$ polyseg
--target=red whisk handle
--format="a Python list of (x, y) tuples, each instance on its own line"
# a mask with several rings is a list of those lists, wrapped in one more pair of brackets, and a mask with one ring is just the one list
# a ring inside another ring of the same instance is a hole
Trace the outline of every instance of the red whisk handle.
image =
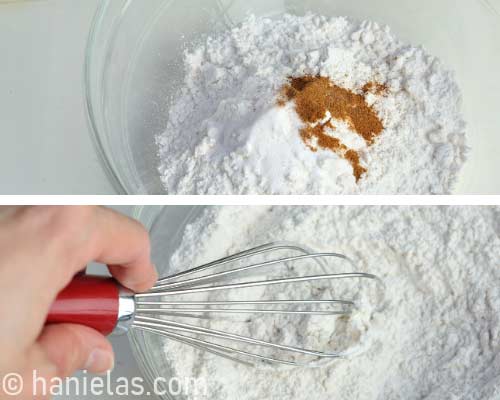
[(105, 335), (112, 333), (116, 326), (119, 316), (119, 307), (120, 287), (114, 279), (103, 277), (83, 275), (77, 275), (67, 287), (60, 292), (50, 309), (46, 322), (46, 324), (59, 323), (71, 323), (83, 325), (90, 327)]

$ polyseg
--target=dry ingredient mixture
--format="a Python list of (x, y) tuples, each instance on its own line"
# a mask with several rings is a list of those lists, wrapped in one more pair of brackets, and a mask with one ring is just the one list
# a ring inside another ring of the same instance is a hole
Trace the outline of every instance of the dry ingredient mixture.
[(285, 15), (277, 19), (251, 17), (239, 26), (211, 38), (185, 55), (185, 81), (172, 99), (167, 129), (157, 137), (160, 162), (159, 170), (166, 192), (174, 194), (429, 194), (450, 193), (466, 157), (465, 125), (461, 112), (461, 94), (452, 74), (443, 67), (440, 61), (422, 49), (404, 44), (395, 37), (388, 27), (367, 21), (360, 22), (342, 17), (330, 18), (312, 15), (302, 16)]
[[(279, 239), (298, 242), (320, 251), (338, 251), (351, 256), (361, 270), (378, 274), (386, 284), (385, 302), (383, 311), (371, 310), (355, 313), (342, 335), (353, 344), (362, 344), (360, 353), (346, 360), (337, 360), (323, 368), (281, 370), (253, 369), (171, 341), (164, 341), (165, 358), (171, 360), (179, 377), (203, 377), (209, 383), (209, 399), (225, 399), (260, 400), (265, 398), (304, 400), (312, 397), (318, 400), (347, 399), (500, 399), (500, 393), (500, 269), (498, 265), (500, 257), (500, 208), (486, 207), (215, 207), (207, 209), (186, 229), (180, 245), (171, 260), (172, 272), (256, 245)], [(295, 330), (295, 324), (284, 324), (293, 337), (314, 337), (316, 332), (332, 329), (330, 323), (308, 323)], [(224, 329), (248, 335), (246, 329), (229, 323)], [(257, 332), (267, 326), (253, 326)]]

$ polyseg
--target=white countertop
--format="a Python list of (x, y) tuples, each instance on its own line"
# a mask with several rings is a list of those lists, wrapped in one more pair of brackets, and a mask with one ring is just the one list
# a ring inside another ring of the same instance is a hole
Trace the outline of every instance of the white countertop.
[(90, 138), (84, 107), (82, 72), (86, 40), (91, 21), (99, 0), (70, 0), (8, 1), (0, 0), (0, 40), (1, 68), (0, 79), (0, 129), (3, 144), (0, 148), (0, 194), (115, 194), (99, 163)]

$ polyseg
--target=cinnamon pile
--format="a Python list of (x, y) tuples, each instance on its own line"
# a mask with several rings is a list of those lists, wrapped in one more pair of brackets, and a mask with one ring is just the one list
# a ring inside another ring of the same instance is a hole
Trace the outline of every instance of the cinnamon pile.
[[(365, 97), (368, 92), (378, 95), (383, 94), (387, 90), (386, 86), (373, 82), (367, 83), (363, 88), (363, 96), (333, 84), (329, 78), (318, 76), (303, 76), (289, 79), (289, 83), (283, 87), (281, 95), (277, 103), (282, 106), (289, 101), (294, 101), (297, 113), (306, 125), (300, 132), (301, 138), (310, 150), (315, 151), (319, 148), (328, 149), (347, 159), (353, 167), (356, 182), (367, 170), (361, 165), (359, 154), (355, 151), (342, 144), (340, 140), (325, 133), (327, 129), (335, 130), (332, 120), (341, 120), (346, 122), (354, 132), (358, 133), (366, 141), (367, 145), (371, 145), (384, 128), (374, 109), (367, 104)], [(321, 124), (328, 112), (332, 115), (330, 119)]]

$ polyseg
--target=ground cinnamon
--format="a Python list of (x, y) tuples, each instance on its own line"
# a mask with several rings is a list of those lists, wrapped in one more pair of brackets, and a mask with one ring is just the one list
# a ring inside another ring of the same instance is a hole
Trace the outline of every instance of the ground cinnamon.
[(387, 85), (378, 83), (379, 82), (368, 82), (363, 86), (362, 90), (364, 94), (371, 93), (377, 95), (384, 95), (387, 93), (388, 89)]
[[(346, 146), (337, 138), (330, 136), (325, 133), (325, 129), (327, 125), (333, 126), (329, 120), (326, 124), (319, 124), (314, 127), (309, 127), (301, 130), (300, 134), (303, 141), (312, 151), (316, 152), (318, 147), (332, 150), (349, 161), (353, 168), (353, 173), (357, 182), (367, 170), (362, 166), (361, 166), (359, 154), (355, 151), (350, 149)], [(316, 146), (312, 144), (315, 138)]]
[[(369, 92), (380, 94), (388, 88), (384, 86), (373, 82), (365, 85), (362, 90), (364, 94), (358, 94), (333, 84), (329, 78), (318, 76), (304, 76), (289, 79), (289, 83), (283, 87), (281, 96), (278, 100), (278, 105), (283, 105), (290, 101), (294, 101), (297, 113), (306, 124), (300, 133), (302, 139), (309, 149), (316, 152), (318, 147), (331, 150), (348, 160), (352, 165), (357, 182), (367, 170), (361, 165), (359, 154), (346, 146), (338, 139), (326, 134), (326, 128), (333, 129), (332, 119), (345, 121), (351, 128), (355, 132), (362, 136), (368, 145), (371, 145), (384, 128), (374, 109), (368, 105), (365, 99), (365, 94)], [(320, 123), (326, 116), (328, 111), (331, 115), (331, 119), (325, 123)]]

